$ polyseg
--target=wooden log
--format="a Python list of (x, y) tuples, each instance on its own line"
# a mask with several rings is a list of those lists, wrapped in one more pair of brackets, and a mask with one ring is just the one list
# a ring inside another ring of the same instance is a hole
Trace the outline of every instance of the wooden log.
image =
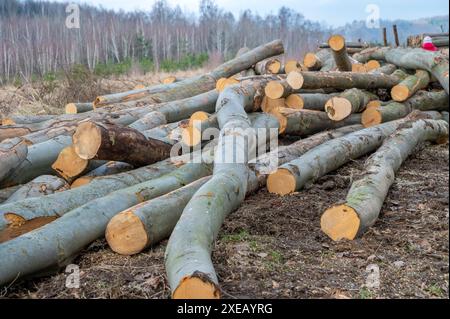
[(0, 245), (0, 285), (6, 284), (21, 277), (34, 274), (40, 271), (63, 267), (68, 263), (87, 245), (98, 238), (104, 235), (107, 224), (114, 215), (139, 203), (161, 196), (210, 174), (212, 168), (207, 164), (192, 164), (182, 166), (174, 172), (152, 180), (114, 192), (104, 197), (89, 202), (85, 204), (44, 226)]
[(286, 107), (286, 99), (282, 98), (278, 99), (272, 99), (268, 97), (264, 97), (261, 106), (261, 110), (264, 112), (268, 113), (281, 107)]
[(214, 89), (216, 85), (217, 80), (221, 78), (228, 78), (242, 71), (250, 68), (258, 62), (270, 57), (284, 53), (284, 49), (281, 40), (276, 40), (251, 50), (223, 64), (207, 74), (166, 85), (159, 85), (140, 90), (129, 91), (122, 93), (103, 96), (98, 97), (93, 105), (100, 106), (120, 102), (134, 100), (145, 97), (148, 102), (152, 100), (156, 103), (178, 100), (203, 93)]
[(437, 47), (448, 47), (449, 45), (449, 38), (448, 36), (446, 37), (436, 37), (432, 38), (432, 43)]
[(383, 60), (403, 68), (417, 70), (425, 70), (432, 74), (439, 82), (449, 95), (449, 80), (448, 76), (449, 68), (449, 63), (447, 58), (439, 52), (433, 52), (417, 48), (416, 49), (406, 48), (371, 48), (371, 49), (361, 53), (355, 57), (361, 62), (371, 59)]
[(326, 210), (321, 217), (321, 230), (335, 241), (343, 239), (353, 240), (357, 236), (362, 234), (376, 222), (387, 194), (395, 178), (395, 174), (406, 159), (413, 151), (418, 144), (425, 141), (443, 142), (448, 140), (448, 125), (445, 121), (425, 120), (420, 120), (413, 122), (407, 123), (385, 140), (382, 146), (366, 161), (364, 172), (361, 178), (353, 182), (344, 204), (335, 205)]
[(24, 185), (21, 185), (8, 199), (3, 202), (3, 204), (10, 203), (28, 198), (44, 196), (69, 189), (69, 184), (64, 180), (56, 176), (50, 175), (43, 175), (36, 178), (30, 182)]
[(12, 125), (25, 124), (32, 124), (46, 121), (51, 120), (55, 118), (55, 115), (24, 115), (26, 116), (20, 115), (12, 115), (14, 116), (5, 117), (1, 119), (1, 125), (4, 126)]
[(337, 122), (329, 119), (327, 113), (323, 112), (303, 109), (299, 110), (295, 110), (286, 108), (281, 108), (271, 113), (273, 115), (278, 119), (280, 128), (280, 134), (303, 136), (310, 135), (324, 130), (337, 128), (349, 125), (360, 124), (361, 122), (361, 115), (355, 114), (342, 121)]
[[(128, 255), (136, 254), (170, 236), (181, 215), (184, 208), (195, 193), (210, 177), (204, 177), (204, 178), (172, 192), (150, 201), (139, 204), (114, 216), (108, 224), (106, 231), (106, 238), (111, 249), (119, 254)], [(268, 170), (274, 161), (278, 163), (293, 160), (310, 149), (320, 144), (333, 138), (339, 137), (362, 128), (362, 125), (357, 125), (317, 134), (305, 140), (298, 141), (288, 146), (283, 146), (258, 158), (255, 164), (251, 164), (251, 169), (254, 173), (250, 179), (254, 179), (251, 184), (251, 189), (246, 193), (249, 194), (265, 184)]]
[(172, 231), (179, 219), (184, 208), (195, 193), (202, 185), (210, 179), (209, 175), (194, 182), (155, 199), (134, 206), (114, 216), (109, 222), (106, 228), (105, 237), (111, 249), (115, 252), (124, 255), (131, 255), (139, 253), (146, 248), (164, 239), (169, 237)]
[[(199, 189), (184, 209), (182, 216), (174, 230), (168, 244), (166, 252), (166, 268), (173, 293), (172, 298), (219, 298), (219, 293), (216, 286), (217, 278), (210, 259), (211, 244), (216, 236), (225, 217), (232, 211), (237, 208), (244, 199), (247, 189), (249, 172), (247, 163), (251, 154), (256, 154), (256, 146), (254, 133), (250, 128), (250, 122), (245, 111), (250, 91), (244, 87), (229, 87), (219, 97), (216, 107), (216, 111), (221, 131), (214, 162), (214, 172), (212, 178)], [(195, 221), (187, 227), (180, 226), (186, 219)], [(186, 240), (190, 241), (191, 247), (188, 251), (184, 250)], [(192, 211), (196, 211), (196, 216), (189, 217)], [(191, 238), (194, 234), (197, 239)], [(181, 249), (185, 252), (180, 255)], [(206, 226), (205, 221), (210, 226)]]
[(444, 91), (434, 92), (420, 91), (403, 103), (394, 102), (370, 108), (363, 112), (361, 120), (364, 126), (368, 127), (376, 125), (401, 118), (409, 114), (414, 110), (427, 111), (448, 111), (448, 96)]
[(79, 125), (73, 136), (74, 151), (80, 158), (85, 160), (94, 159), (120, 161), (125, 162), (137, 167), (151, 164), (165, 159), (170, 156), (171, 145), (155, 139), (149, 139), (139, 131), (131, 128), (122, 127), (110, 124), (93, 122), (85, 122)]
[(92, 103), (70, 103), (65, 106), (65, 113), (68, 114), (75, 114), (87, 112), (95, 110)]
[[(218, 233), (221, 224), (226, 215), (222, 213), (223, 209), (215, 209), (217, 205), (231, 205), (230, 201), (216, 189), (208, 189), (205, 183), (193, 197), (184, 210), (169, 240), (166, 251), (165, 263), (169, 284), (172, 290), (172, 297), (186, 299), (203, 298), (220, 298), (220, 292), (217, 278), (210, 258), (212, 244)], [(247, 194), (254, 192), (265, 183), (267, 163), (272, 161), (271, 157), (275, 157), (282, 161), (301, 154), (331, 138), (338, 137), (326, 133), (321, 134), (295, 143), (287, 147), (268, 154), (262, 159), (262, 163), (251, 168), (249, 175)], [(206, 210), (198, 209), (202, 202), (214, 206)], [(341, 132), (341, 134), (349, 133), (348, 127), (346, 132)], [(354, 127), (351, 131), (358, 128)], [(339, 134), (335, 132), (330, 134)], [(225, 208), (229, 210), (234, 208)]]
[(394, 38), (396, 47), (399, 47), (400, 45), (399, 37), (397, 27), (398, 26), (394, 24), (393, 27)]
[[(12, 138), (14, 139), (9, 139), (0, 143), (0, 158), (1, 162), (0, 169), (0, 183), (7, 177), (11, 175), (14, 171), (27, 157), (28, 152), (28, 148), (26, 144), (19, 138)], [(5, 184), (2, 188), (6, 186)]]
[(367, 91), (356, 89), (349, 89), (340, 94), (329, 99), (326, 103), (324, 109), (330, 119), (334, 121), (341, 121), (349, 116), (354, 113), (358, 113), (363, 112), (369, 102), (373, 100), (378, 100), (377, 96)]
[(164, 78), (163, 78), (161, 82), (163, 84), (169, 84), (177, 82), (179, 82), (183, 79), (180, 79), (175, 76), (168, 76)]
[(117, 190), (135, 185), (171, 172), (181, 165), (187, 162), (190, 158), (183, 158), (173, 161), (167, 160), (131, 171), (122, 173), (115, 175), (96, 178), (89, 184), (69, 190), (64, 192), (52, 194), (42, 198), (36, 199), (31, 198), (0, 206), (0, 230), (10, 226), (14, 226), (14, 223), (11, 224), (11, 220), (17, 220), (21, 221), (40, 217), (55, 216), (59, 216), (82, 205), (87, 202), (106, 195)]
[(393, 64), (387, 63), (379, 68), (371, 70), (370, 73), (381, 74), (391, 75), (392, 74), (397, 70), (397, 67)]
[(415, 74), (409, 76), (397, 85), (391, 89), (391, 95), (393, 100), (398, 102), (402, 102), (406, 100), (412, 96), (418, 91), (424, 89), (429, 85), (430, 81), (430, 77), (428, 72), (421, 70), (417, 70)]
[(328, 49), (322, 49), (315, 53), (310, 52), (305, 55), (303, 63), (310, 71), (315, 71), (319, 70), (323, 67), (324, 67), (327, 60), (332, 59), (332, 54), (330, 50)]
[(266, 59), (257, 63), (256, 64), (254, 69), (255, 69), (256, 74), (262, 75), (267, 74), (277, 74), (280, 72), (281, 68), (281, 63), (278, 59), (272, 58), (268, 59)]
[(312, 183), (322, 176), (338, 168), (351, 160), (364, 155), (378, 148), (382, 143), (384, 139), (390, 135), (402, 124), (410, 119), (402, 119), (404, 120), (395, 121), (364, 129), (330, 141), (322, 144), (306, 153), (295, 160), (280, 166), (278, 170), (269, 176), (267, 182), (267, 187), (269, 192), (281, 195), (286, 195), (302, 189), (308, 183)]
[(284, 65), (284, 72), (287, 74), (294, 71), (303, 71), (303, 68), (300, 62), (296, 60), (287, 60)]
[(341, 35), (332, 35), (328, 41), (333, 57), (336, 63), (337, 67), (339, 71), (352, 71), (352, 64), (347, 52), (345, 40)]
[[(305, 109), (319, 111), (323, 111), (325, 107), (326, 102), (333, 97), (339, 95), (336, 93), (332, 93), (328, 94), (322, 93), (302, 93), (300, 94), (294, 94), (289, 96), (286, 100), (286, 104), (290, 105), (289, 104), (289, 99), (293, 97), (297, 97), (299, 101), (294, 103), (297, 103), (299, 109)], [(290, 107), (293, 108), (295, 107)]]
[(76, 188), (87, 184), (91, 182), (94, 178), (111, 175), (117, 174), (128, 171), (133, 169), (133, 166), (127, 163), (111, 161), (89, 172), (83, 176), (78, 178), (71, 183), (71, 188)]
[(328, 89), (330, 88), (343, 90), (348, 89), (355, 88), (368, 90), (369, 89), (385, 88), (389, 89), (398, 84), (400, 80), (397, 76), (393, 75), (366, 73), (338, 72), (292, 72), (288, 75), (286, 80), (276, 81), (270, 81), (265, 88), (265, 95), (273, 99), (283, 98), (296, 93), (301, 93), (301, 90)]
[(22, 185), (17, 185), (15, 186), (8, 187), (6, 188), (0, 189), (0, 204), (6, 201), (13, 193), (19, 189)]

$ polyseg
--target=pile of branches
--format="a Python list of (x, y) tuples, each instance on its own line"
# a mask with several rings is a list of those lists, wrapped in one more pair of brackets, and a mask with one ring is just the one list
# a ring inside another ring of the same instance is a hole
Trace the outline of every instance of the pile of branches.
[[(241, 205), (247, 196), (263, 187), (280, 196), (292, 193), (352, 160), (373, 152), (361, 179), (354, 181), (346, 199), (324, 212), (321, 219), (322, 230), (333, 240), (353, 239), (374, 224), (398, 169), (419, 142), (445, 143), (448, 137), (448, 56), (420, 49), (383, 47), (348, 49), (343, 36), (335, 35), (320, 50), (306, 54), (303, 62), (283, 60), (283, 44), (278, 40), (250, 50), (243, 47), (236, 58), (201, 76), (182, 80), (172, 79), (167, 83), (99, 97), (93, 103), (71, 103), (66, 108), (68, 114), (57, 116), (15, 116), (3, 119), (0, 128), (0, 197), (0, 285), (7, 284), (20, 278), (34, 276), (64, 267), (94, 240), (105, 236), (112, 250), (123, 255), (137, 254), (169, 237), (165, 258), (166, 271), (173, 298), (221, 298), (221, 289), (211, 258), (211, 252), (224, 219)], [(264, 154), (255, 155), (279, 136), (297, 136), (297, 141), (289, 145), (274, 147)], [(210, 135), (212, 128), (219, 132), (212, 140), (203, 138)]]

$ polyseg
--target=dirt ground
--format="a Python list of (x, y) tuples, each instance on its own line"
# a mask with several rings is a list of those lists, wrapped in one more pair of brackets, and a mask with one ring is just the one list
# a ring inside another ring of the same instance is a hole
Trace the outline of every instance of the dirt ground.
[[(355, 161), (324, 177), (307, 189), (286, 197), (280, 197), (268, 194), (265, 188), (247, 199), (243, 205), (226, 220), (214, 249), (213, 259), (225, 298), (449, 298), (449, 145), (420, 145), (401, 168), (385, 202), (379, 221), (365, 234), (357, 240), (334, 243), (320, 231), (320, 215), (329, 205), (344, 199), (352, 181), (361, 173), (365, 158)], [(164, 252), (167, 241), (138, 255), (130, 257), (119, 256), (111, 251), (103, 240), (98, 240), (88, 247), (75, 261), (81, 271), (80, 289), (65, 287), (67, 274), (63, 272), (53, 276), (14, 285), (2, 290), (1, 295), (6, 298), (168, 298), (170, 294), (164, 270)], [(373, 283), (379, 281), (379, 287)]]

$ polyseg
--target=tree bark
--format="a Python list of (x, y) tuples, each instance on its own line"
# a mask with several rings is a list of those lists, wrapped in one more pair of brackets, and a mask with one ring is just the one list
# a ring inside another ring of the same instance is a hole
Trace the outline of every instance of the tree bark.
[(171, 173), (163, 176), (134, 186), (119, 190), (108, 195), (89, 202), (71, 211), (47, 225), (0, 245), (0, 284), (5, 284), (24, 276), (31, 275), (41, 271), (64, 266), (68, 263), (87, 245), (96, 239), (104, 235), (107, 224), (114, 215), (139, 203), (161, 196), (210, 174), (212, 169), (206, 164), (188, 164)]
[(403, 103), (394, 102), (370, 108), (363, 112), (362, 117), (362, 123), (365, 127), (369, 127), (404, 117), (414, 110), (427, 111), (444, 111), (448, 110), (448, 96), (444, 91), (436, 92), (420, 91)]
[(238, 57), (223, 64), (212, 71), (204, 75), (184, 80), (180, 82), (164, 85), (155, 86), (140, 90), (136, 90), (122, 93), (103, 96), (97, 98), (93, 105), (100, 106), (119, 102), (135, 100), (144, 97), (148, 100), (152, 100), (156, 103), (178, 100), (206, 92), (214, 89), (218, 79), (223, 78), (228, 78), (242, 71), (250, 68), (258, 62), (270, 57), (284, 53), (284, 49), (281, 40), (277, 40), (258, 47)]
[(360, 124), (361, 122), (361, 115), (355, 114), (342, 121), (331, 121), (325, 112), (302, 109), (304, 110), (294, 110), (286, 108), (281, 108), (270, 113), (278, 119), (280, 128), (280, 134), (300, 136), (307, 136), (324, 130), (337, 128), (349, 125)]
[(310, 71), (315, 71), (319, 70), (323, 67), (325, 66), (327, 60), (332, 59), (333, 59), (331, 51), (328, 49), (322, 49), (315, 53), (307, 53), (304, 58), (304, 64), (308, 69)]
[(374, 100), (378, 100), (377, 96), (369, 92), (357, 89), (348, 89), (342, 93), (329, 99), (326, 103), (324, 108), (329, 118), (334, 121), (340, 121), (355, 113), (359, 113), (363, 111), (366, 107), (369, 102)]
[(345, 40), (342, 36), (338, 35), (334, 35), (329, 38), (328, 43), (330, 47), (334, 60), (339, 71), (347, 72), (352, 71), (352, 64), (347, 52)]
[(76, 114), (88, 112), (94, 110), (93, 103), (70, 103), (66, 105), (65, 109), (65, 113), (68, 114)]
[(449, 93), (449, 61), (444, 55), (439, 52), (433, 52), (424, 50), (420, 48), (413, 49), (407, 48), (372, 48), (355, 56), (354, 57), (361, 62), (368, 59), (384, 60), (403, 68), (417, 70), (425, 70), (432, 74), (439, 82), (448, 95)]
[(122, 173), (133, 169), (133, 166), (129, 164), (121, 162), (108, 162), (89, 172), (83, 176), (78, 178), (71, 184), (71, 188), (76, 188), (87, 184), (91, 182), (94, 178)]
[(23, 186), (21, 185), (18, 185), (14, 186), (1, 189), (0, 190), (0, 204), (5, 202), (11, 195), (21, 187)]
[(302, 189), (308, 183), (312, 183), (322, 176), (338, 168), (351, 160), (364, 155), (376, 149), (381, 145), (383, 140), (391, 134), (401, 125), (411, 119), (407, 118), (402, 120), (386, 123), (349, 134), (343, 137), (332, 140), (321, 145), (313, 149), (295, 160), (283, 165), (275, 172), (268, 176), (267, 187), (270, 193), (275, 193), (281, 195), (286, 195)]
[(411, 75), (395, 86), (391, 90), (391, 95), (393, 100), (398, 102), (402, 102), (406, 100), (412, 96), (418, 91), (426, 88), (430, 82), (430, 77), (428, 72), (421, 70), (417, 70), (415, 75)]
[(328, 94), (322, 93), (300, 93), (302, 94), (298, 94), (290, 95), (286, 100), (288, 103), (289, 97), (293, 96), (297, 96), (300, 100), (301, 102), (299, 103), (300, 107), (298, 108), (303, 109), (319, 111), (323, 111), (325, 109), (325, 105), (328, 100), (335, 96), (337, 96), (337, 94), (333, 93)]
[(392, 135), (385, 140), (383, 144), (368, 160), (365, 165), (365, 171), (362, 177), (353, 183), (344, 204), (336, 205), (325, 211), (321, 218), (321, 230), (335, 241), (343, 239), (353, 240), (357, 236), (363, 233), (376, 222), (387, 194), (395, 178), (395, 174), (406, 159), (413, 151), (418, 144), (425, 141), (445, 142), (448, 138), (448, 125), (445, 121), (425, 120), (407, 123), (402, 126)]
[(277, 74), (280, 72), (281, 68), (281, 63), (278, 59), (272, 58), (268, 59), (266, 59), (257, 63), (256, 64), (254, 69), (256, 73), (256, 74), (260, 75), (271, 74)]
[(146, 138), (144, 134), (134, 129), (103, 123), (85, 122), (79, 125), (73, 137), (74, 152), (82, 159), (87, 160), (94, 159), (118, 161), (125, 162), (137, 167), (151, 164), (165, 159), (170, 156), (171, 145), (158, 140)]
[(82, 205), (87, 202), (106, 195), (111, 192), (141, 183), (151, 179), (157, 178), (174, 170), (179, 166), (184, 164), (189, 160), (189, 157), (181, 157), (173, 162), (171, 160), (167, 160), (151, 165), (127, 172), (122, 173), (115, 175), (96, 178), (90, 183), (84, 186), (51, 195), (38, 199), (28, 199), (0, 206), (0, 230), (8, 226), (10, 223), (6, 218), (7, 214), (11, 214), (14, 216), (18, 216), (20, 220), (49, 216), (59, 216)]
[[(28, 148), (26, 144), (19, 138), (12, 138), (0, 143), (0, 159), (1, 163), (0, 168), (0, 182), (2, 182), (7, 176), (11, 175), (14, 171), (27, 157), (28, 152)], [(6, 186), (2, 184), (2, 188)]]
[(54, 119), (57, 116), (53, 115), (24, 115), (26, 116), (20, 115), (13, 115), (13, 116), (2, 118), (1, 123), (2, 126), (14, 125), (27, 124), (32, 124)]

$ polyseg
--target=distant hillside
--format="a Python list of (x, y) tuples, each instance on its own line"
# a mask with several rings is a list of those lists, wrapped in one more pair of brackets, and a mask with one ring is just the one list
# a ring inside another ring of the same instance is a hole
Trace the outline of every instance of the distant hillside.
[(350, 41), (356, 41), (361, 38), (364, 41), (375, 43), (382, 42), (382, 28), (387, 27), (388, 42), (393, 43), (394, 41), (392, 27), (395, 23), (397, 26), (401, 43), (405, 43), (408, 36), (413, 34), (430, 33), (437, 33), (442, 32), (441, 25), (443, 28), (444, 32), (448, 32), (449, 26), (449, 15), (444, 16), (439, 16), (414, 20), (381, 20), (380, 29), (370, 29), (366, 27), (366, 21), (355, 21), (337, 29), (334, 32), (342, 34)]

